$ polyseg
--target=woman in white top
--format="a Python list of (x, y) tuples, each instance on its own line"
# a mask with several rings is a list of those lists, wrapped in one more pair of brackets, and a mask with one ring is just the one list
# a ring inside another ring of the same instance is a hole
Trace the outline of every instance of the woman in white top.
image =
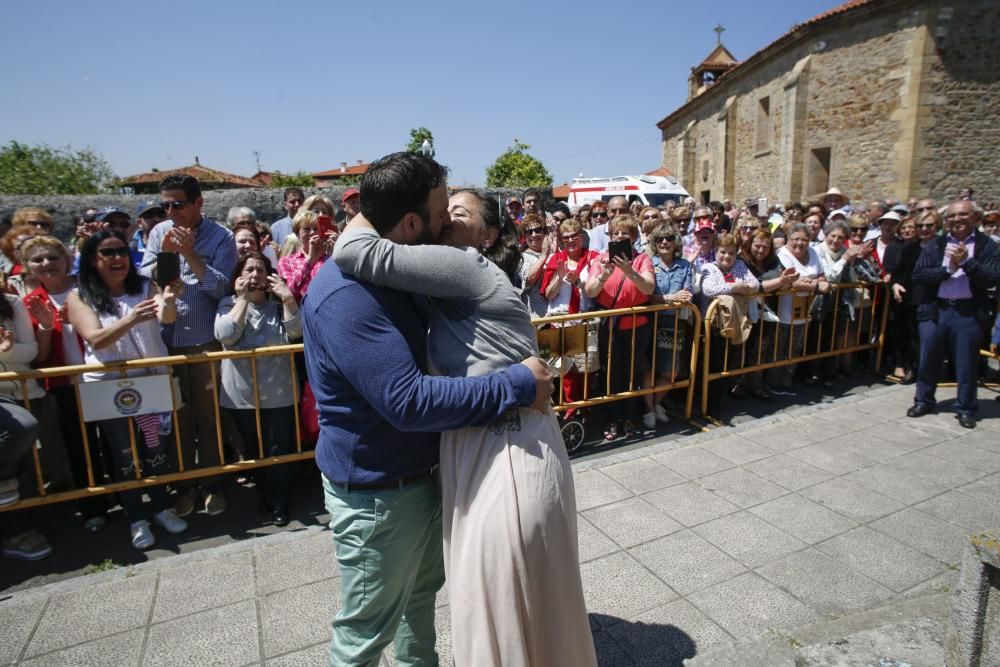
[[(787, 244), (780, 248), (777, 255), (779, 261), (785, 269), (794, 268), (798, 277), (791, 287), (797, 291), (794, 295), (781, 297), (779, 301), (778, 350), (778, 360), (801, 356), (805, 350), (805, 326), (808, 320), (808, 308), (813, 294), (829, 292), (830, 285), (824, 274), (822, 265), (815, 249), (810, 246), (812, 236), (810, 228), (805, 223), (796, 223), (789, 228), (786, 234)], [(776, 380), (783, 389), (791, 386), (793, 368), (788, 365)], [(811, 383), (816, 374), (810, 366), (807, 378)]]
[[(221, 381), (220, 404), (232, 418), (238, 432), (242, 459), (249, 460), (292, 453), (295, 446), (294, 392), (288, 355), (260, 356), (256, 362), (256, 377), (250, 359), (224, 359), (221, 364)], [(289, 288), (273, 269), (268, 259), (258, 251), (248, 251), (240, 257), (235, 269), (234, 296), (225, 297), (220, 301), (214, 327), (215, 338), (228, 350), (250, 349), (278, 345), (286, 345), (301, 337), (299, 307)], [(288, 465), (268, 467), (257, 473), (257, 488), (263, 504), (273, 512), (273, 524), (283, 526), (288, 524), (288, 492), (291, 471)], [(259, 406), (260, 436), (258, 430), (257, 410)]]
[[(129, 246), (121, 234), (103, 229), (86, 240), (80, 251), (79, 287), (66, 299), (69, 321), (86, 343), (84, 357), (87, 364), (104, 363), (167, 356), (167, 351), (160, 334), (160, 324), (174, 323), (177, 313), (176, 298), (179, 291), (177, 283), (168, 284), (158, 295), (153, 284), (141, 278), (130, 259)], [(97, 421), (97, 425), (108, 443), (111, 456), (111, 476), (116, 482), (135, 478), (135, 464), (140, 464), (143, 478), (169, 472), (174, 454), (170, 450), (171, 438), (161, 434), (161, 424), (170, 420), (155, 413)], [(155, 539), (142, 507), (142, 490), (119, 491), (119, 500), (129, 521), (132, 545), (139, 550), (153, 547)], [(187, 523), (175, 514), (163, 485), (153, 485), (144, 489), (152, 501), (154, 522), (172, 534), (187, 530)], [(116, 378), (119, 373), (98, 371), (84, 374), (85, 383)], [(127, 373), (131, 377), (166, 371), (158, 369), (135, 369)], [(139, 462), (133, 460), (129, 428), (133, 427)]]

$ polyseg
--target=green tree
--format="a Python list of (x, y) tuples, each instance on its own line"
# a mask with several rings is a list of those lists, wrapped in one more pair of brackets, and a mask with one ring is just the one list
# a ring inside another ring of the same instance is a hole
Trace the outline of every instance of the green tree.
[(406, 147), (405, 151), (412, 153), (417, 153), (425, 140), (433, 144), (434, 140), (431, 131), (425, 127), (410, 128), (410, 140)]
[(311, 175), (301, 170), (291, 174), (284, 174), (280, 172), (276, 172), (272, 175), (270, 187), (278, 188), (295, 187), (312, 187), (314, 184), (314, 180)]
[(106, 187), (114, 177), (111, 167), (101, 155), (89, 147), (75, 152), (70, 147), (54, 148), (44, 145), (30, 146), (14, 141), (0, 148), (0, 193), (13, 194), (96, 194)]
[(520, 142), (516, 137), (513, 146), (506, 149), (486, 171), (486, 186), (491, 187), (522, 188), (531, 187), (545, 188), (550, 186), (552, 182), (552, 176), (541, 162), (526, 152), (531, 146)]

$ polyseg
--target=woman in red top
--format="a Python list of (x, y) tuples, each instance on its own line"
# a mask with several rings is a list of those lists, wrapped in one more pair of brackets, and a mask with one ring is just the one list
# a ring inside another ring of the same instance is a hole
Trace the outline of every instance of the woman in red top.
[[(595, 252), (584, 249), (585, 233), (580, 222), (571, 218), (561, 223), (558, 230), (559, 238), (559, 249), (549, 259), (544, 270), (540, 287), (540, 292), (548, 302), (547, 315), (572, 314), (587, 311), (589, 304), (583, 292), (582, 288), (586, 281), (591, 261), (599, 255)], [(583, 394), (584, 382), (580, 370), (574, 367), (564, 373), (562, 381), (564, 402), (571, 402), (586, 398)], [(572, 411), (567, 411), (565, 416), (569, 419)]]
[[(651, 258), (647, 253), (636, 253), (633, 246), (638, 238), (639, 227), (636, 219), (628, 215), (619, 215), (609, 225), (609, 237), (612, 243), (626, 241), (631, 252), (626, 256), (621, 255), (609, 256), (613, 246), (592, 261), (584, 292), (606, 310), (644, 305), (655, 290), (655, 276)], [(602, 363), (607, 363), (609, 346), (611, 357), (608, 376), (610, 380), (609, 395), (638, 388), (648, 369), (648, 353), (651, 347), (651, 328), (647, 316), (628, 315), (604, 320), (612, 324), (602, 326), (599, 346)], [(629, 418), (634, 410), (634, 401), (613, 401), (607, 404), (609, 424), (604, 439), (611, 441), (632, 433), (634, 429)]]

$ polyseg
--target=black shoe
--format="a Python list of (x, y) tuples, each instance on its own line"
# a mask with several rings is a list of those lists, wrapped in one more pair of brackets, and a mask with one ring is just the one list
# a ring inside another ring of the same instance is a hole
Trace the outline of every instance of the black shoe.
[(937, 414), (938, 411), (936, 407), (925, 404), (916, 403), (907, 410), (907, 416), (913, 418), (918, 418), (928, 414)]
[(961, 426), (968, 429), (976, 428), (976, 419), (973, 415), (967, 414), (957, 414), (956, 418)]
[(277, 507), (274, 511), (272, 517), (272, 522), (275, 526), (284, 527), (289, 523), (288, 511), (286, 507)]
[(911, 385), (915, 383), (916, 379), (915, 373), (911, 370), (907, 371), (900, 381), (900, 384), (905, 385)]

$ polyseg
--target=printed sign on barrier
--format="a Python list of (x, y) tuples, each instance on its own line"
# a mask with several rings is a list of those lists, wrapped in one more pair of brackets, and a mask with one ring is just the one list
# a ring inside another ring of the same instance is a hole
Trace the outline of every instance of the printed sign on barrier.
[(84, 422), (111, 419), (154, 413), (170, 412), (173, 408), (171, 375), (153, 375), (147, 376), (81, 383), (79, 387)]

